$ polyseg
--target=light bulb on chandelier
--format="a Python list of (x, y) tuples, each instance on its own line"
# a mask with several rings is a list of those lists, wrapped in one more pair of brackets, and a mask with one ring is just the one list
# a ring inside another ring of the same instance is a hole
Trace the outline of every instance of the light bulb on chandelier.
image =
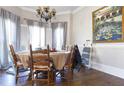
[(51, 23), (51, 19), (54, 18), (55, 18), (56, 14), (56, 10), (54, 9), (51, 10), (49, 6), (45, 6), (41, 7), (42, 6), (38, 7), (37, 11), (36, 9), (37, 15), (43, 23), (45, 21), (46, 22), (50, 21)]

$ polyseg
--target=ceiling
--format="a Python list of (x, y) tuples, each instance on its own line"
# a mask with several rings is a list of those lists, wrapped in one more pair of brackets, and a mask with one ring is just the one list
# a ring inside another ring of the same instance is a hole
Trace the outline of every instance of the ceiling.
[[(52, 8), (56, 9), (56, 12), (59, 13), (67, 12), (71, 12), (78, 8), (80, 6), (50, 6), (51, 10)], [(22, 6), (19, 8), (30, 11), (35, 12), (38, 7), (39, 6)]]

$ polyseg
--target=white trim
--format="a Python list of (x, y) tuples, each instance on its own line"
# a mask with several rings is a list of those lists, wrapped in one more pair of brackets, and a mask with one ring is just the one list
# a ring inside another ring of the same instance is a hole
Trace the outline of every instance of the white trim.
[[(81, 6), (72, 11), (70, 11), (58, 12), (57, 15), (58, 15), (71, 14), (71, 13), (74, 14), (78, 12), (79, 11), (85, 7), (83, 6)], [(25, 10), (32, 12), (37, 12), (33, 9), (21, 6), (19, 6), (20, 9)]]
[[(33, 9), (21, 6), (21, 7), (18, 8), (22, 8), (20, 9), (24, 10), (32, 12), (36, 13), (34, 12), (37, 12)], [(55, 14), (57, 15), (62, 15), (67, 14), (71, 14), (71, 11), (65, 11), (63, 12), (59, 12)]]
[(81, 6), (79, 7), (74, 10), (73, 10), (72, 14), (74, 14), (78, 12), (79, 11), (85, 7), (83, 6)]
[(33, 9), (21, 6), (18, 7), (21, 8), (23, 10), (29, 11), (32, 12), (37, 12)]
[[(70, 11), (58, 12), (57, 15), (70, 14), (72, 13), (73, 14), (77, 13), (79, 11), (85, 7), (86, 6), (81, 6), (72, 11)], [(35, 10), (27, 7), (19, 6), (20, 9), (32, 12), (37, 12)]]
[(62, 15), (67, 14), (71, 14), (71, 11), (67, 11), (63, 12), (59, 12), (55, 14), (57, 15)]
[(95, 62), (92, 63), (92, 68), (106, 73), (119, 77), (123, 79), (124, 79), (124, 69), (118, 68), (111, 66), (106, 65), (97, 63)]

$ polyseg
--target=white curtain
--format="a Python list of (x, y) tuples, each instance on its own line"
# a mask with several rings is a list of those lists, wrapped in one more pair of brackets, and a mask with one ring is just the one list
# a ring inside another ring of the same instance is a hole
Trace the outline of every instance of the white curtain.
[(24, 51), (27, 50), (25, 51), (29, 50), (29, 42), (30, 38), (29, 40), (30, 36), (27, 25), (25, 24), (26, 25), (21, 25), (21, 29), (20, 38), (20, 50), (22, 51)]
[(67, 30), (67, 23), (65, 22), (57, 22), (59, 23), (54, 23), (50, 24), (52, 25), (52, 47), (56, 49), (57, 50), (63, 50), (65, 48), (66, 44)]
[(31, 20), (27, 20), (29, 32), (30, 32), (30, 42), (32, 45), (33, 50), (34, 49), (41, 48), (45, 46), (45, 40), (46, 42), (45, 37), (46, 39), (45, 35), (46, 37), (45, 33), (46, 35), (45, 30), (45, 25), (39, 22), (38, 22)]
[(0, 9), (0, 67), (3, 68), (7, 68), (5, 67), (9, 66), (10, 58), (9, 48), (9, 44), (12, 44), (13, 45), (15, 50), (17, 51), (19, 50), (20, 38), (20, 17), (15, 15), (10, 12), (7, 11), (3, 9)]

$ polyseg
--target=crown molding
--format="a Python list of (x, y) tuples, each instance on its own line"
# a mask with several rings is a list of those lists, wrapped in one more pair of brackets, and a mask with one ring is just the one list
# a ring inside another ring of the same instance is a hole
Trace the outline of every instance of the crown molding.
[[(21, 6), (20, 8), (19, 6), (20, 9), (32, 12), (37, 12), (33, 9)], [(60, 12), (56, 13), (56, 15), (60, 15), (69, 14), (73, 13), (70, 11), (63, 11), (65, 12)]]
[[(81, 6), (72, 11), (69, 11), (59, 12), (55, 15), (59, 15), (72, 14), (70, 13), (74, 14), (78, 12), (79, 11), (85, 7), (83, 6)], [(35, 12), (33, 13), (37, 12), (33, 9), (21, 6), (19, 8), (23, 10), (30, 11), (31, 12)]]
[(60, 12), (56, 13), (56, 15), (60, 15), (71, 14), (73, 12), (69, 11), (64, 11), (66, 12)]
[(83, 9), (85, 6), (81, 6), (77, 8), (71, 13), (74, 14)]
[(20, 9), (32, 12), (37, 12), (33, 9), (21, 6), (19, 6)]

